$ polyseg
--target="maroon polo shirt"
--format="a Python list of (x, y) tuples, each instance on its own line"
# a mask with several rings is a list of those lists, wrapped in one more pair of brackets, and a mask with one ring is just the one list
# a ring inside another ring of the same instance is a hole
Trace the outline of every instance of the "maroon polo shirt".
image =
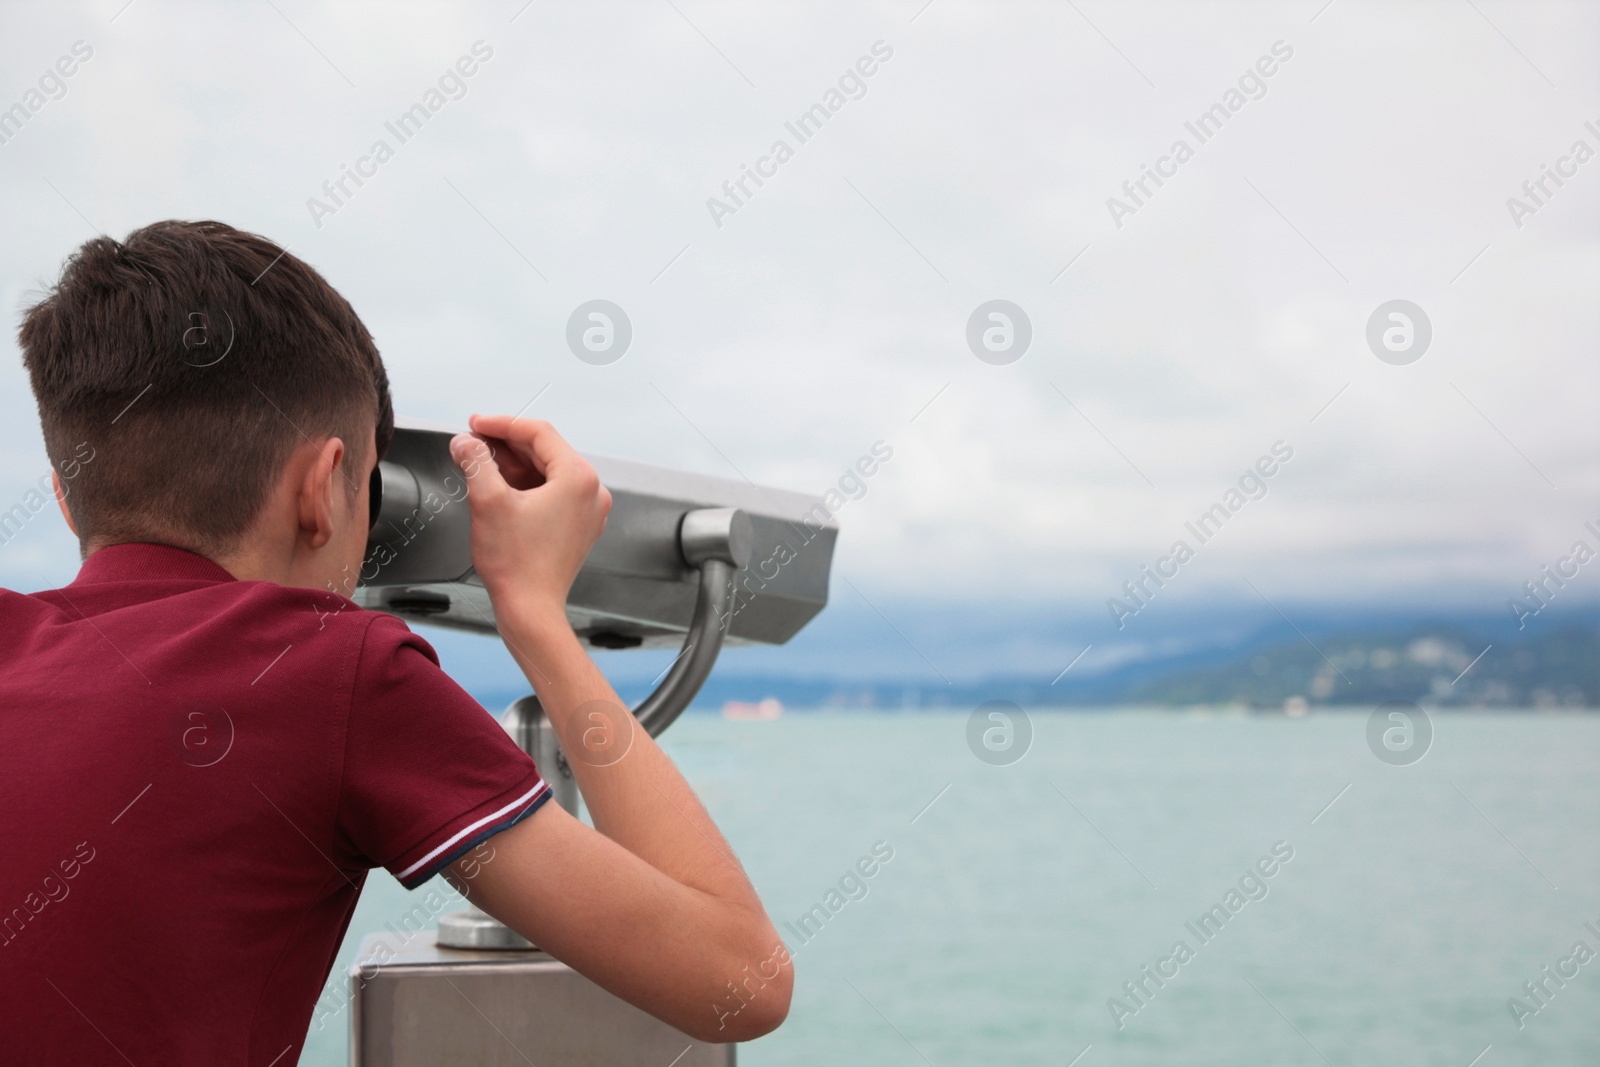
[(259, 581), (240, 581), (198, 554), (154, 544), (124, 544), (96, 551), (67, 588), (24, 596), (0, 589), (0, 1063), (292, 1066), (369, 868), (382, 866), (412, 889), (487, 837), (531, 814), (550, 796), (534, 765), (486, 711), (444, 674), (431, 647), (393, 616), (366, 611), (343, 597)]

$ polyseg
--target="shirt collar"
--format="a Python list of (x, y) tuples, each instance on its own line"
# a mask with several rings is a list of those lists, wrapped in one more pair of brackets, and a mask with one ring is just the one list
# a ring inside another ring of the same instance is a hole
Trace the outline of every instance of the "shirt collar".
[(123, 543), (100, 548), (86, 559), (72, 585), (108, 582), (179, 580), (230, 582), (236, 580), (227, 570), (206, 557), (185, 549), (155, 543)]

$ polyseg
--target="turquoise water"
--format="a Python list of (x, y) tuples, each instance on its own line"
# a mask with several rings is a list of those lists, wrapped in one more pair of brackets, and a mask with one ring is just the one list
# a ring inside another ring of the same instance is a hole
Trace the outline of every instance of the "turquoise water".
[[(1335, 712), (1297, 719), (1164, 712), (1034, 713), (1031, 751), (1013, 766), (987, 766), (966, 747), (966, 714), (794, 714), (769, 723), (687, 716), (666, 735), (667, 746), (727, 833), (780, 927), (808, 912), (878, 840), (895, 855), (797, 954), (797, 990), (789, 1021), (774, 1035), (740, 1048), (742, 1067), (829, 1063), (978, 1064), (1122, 1065), (1391, 1064), (1491, 1067), (1600, 1063), (1600, 957), (1586, 964), (1518, 1028), (1506, 1002), (1551, 969), (1580, 941), (1600, 951), (1600, 871), (1599, 716), (1468, 714), (1436, 716), (1432, 750), (1417, 764), (1395, 767), (1379, 761), (1367, 747), (1365, 713)], [(1279, 841), (1294, 854), (1268, 878), (1247, 879), (1239, 910), (1205, 943), (1185, 926), (1209, 910)], [(358, 910), (335, 982), (364, 933), (407, 910), (410, 896), (379, 871)], [(342, 1012), (310, 1035), (303, 1064), (345, 1064), (349, 1016)], [(1191, 952), (1161, 989), (1147, 978), (1142, 1007), (1121, 987), (1171, 955), (1180, 939)], [(1115, 995), (1130, 1011), (1117, 1029), (1106, 1001)]]

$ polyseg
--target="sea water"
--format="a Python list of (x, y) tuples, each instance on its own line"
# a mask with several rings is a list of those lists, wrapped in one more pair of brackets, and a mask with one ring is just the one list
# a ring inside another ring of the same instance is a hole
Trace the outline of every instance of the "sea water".
[[(983, 762), (969, 746), (968, 713), (790, 712), (774, 722), (734, 722), (692, 713), (664, 736), (668, 748), (736, 849), (795, 956), (796, 988), (789, 1021), (775, 1034), (740, 1048), (742, 1067), (821, 1064), (1327, 1065), (1560, 1066), (1600, 1063), (1600, 957), (1579, 963), (1578, 943), (1600, 954), (1600, 715), (1437, 712), (1427, 755), (1405, 766), (1380, 761), (1368, 743), (1368, 711), (1314, 712), (1304, 717), (1124, 710), (1102, 713), (1033, 711), (1026, 755), (1007, 766)], [(329, 985), (342, 985), (362, 935), (398, 920), (416, 901), (383, 872), (373, 873)], [(322, 1012), (301, 1062), (321, 1067), (347, 1063), (348, 1008)]]

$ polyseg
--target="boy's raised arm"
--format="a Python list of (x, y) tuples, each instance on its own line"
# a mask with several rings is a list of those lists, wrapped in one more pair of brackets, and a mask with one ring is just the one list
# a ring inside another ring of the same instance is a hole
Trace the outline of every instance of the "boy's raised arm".
[[(697, 1038), (718, 1041), (745, 1040), (773, 1030), (786, 1016), (792, 985), (790, 959), (747, 877), (708, 814), (672, 762), (632, 717), (588, 655), (566, 620), (565, 601), (573, 579), (604, 527), (611, 500), (594, 471), (546, 422), (476, 415), (470, 423), (476, 437), (460, 436), (451, 444), (456, 460), (469, 475), (473, 564), (489, 591), (504, 642), (533, 685), (559, 738), (596, 826), (592, 830), (553, 804), (494, 838), (495, 859), (486, 865), (464, 860), (456, 868), (474, 866), (469, 893), (479, 906), (610, 991)], [(480, 437), (496, 441), (494, 458)]]

